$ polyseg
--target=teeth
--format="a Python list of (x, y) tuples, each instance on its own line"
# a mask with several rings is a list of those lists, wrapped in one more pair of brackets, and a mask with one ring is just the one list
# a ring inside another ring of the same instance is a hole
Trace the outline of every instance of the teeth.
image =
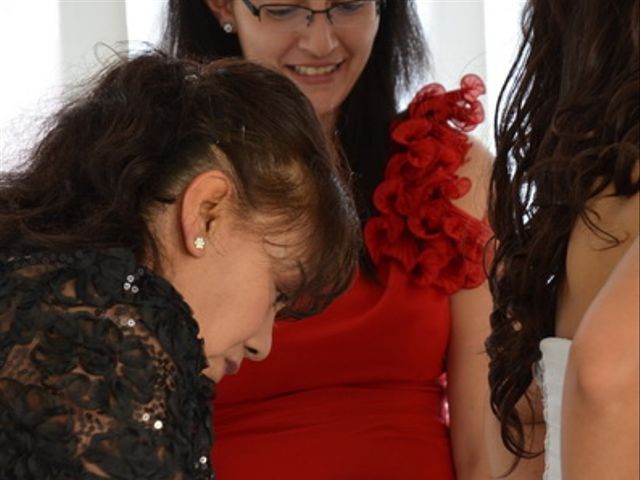
[(324, 75), (332, 72), (337, 69), (337, 65), (332, 65), (330, 66), (322, 67), (300, 66), (295, 66), (293, 67), (296, 72), (302, 75), (311, 76), (320, 75)]

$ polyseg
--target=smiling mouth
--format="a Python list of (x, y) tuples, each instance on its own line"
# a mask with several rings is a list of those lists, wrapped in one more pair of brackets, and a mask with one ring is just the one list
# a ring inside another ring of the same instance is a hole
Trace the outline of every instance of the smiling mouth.
[(332, 65), (325, 66), (319, 67), (299, 65), (294, 65), (289, 67), (295, 72), (300, 75), (309, 77), (326, 75), (330, 74), (336, 71), (342, 64), (342, 62)]

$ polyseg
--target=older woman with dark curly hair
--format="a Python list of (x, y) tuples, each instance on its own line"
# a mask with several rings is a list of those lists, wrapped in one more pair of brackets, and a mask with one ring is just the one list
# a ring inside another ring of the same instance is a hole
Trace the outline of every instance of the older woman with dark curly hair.
[(279, 314), (298, 318), (320, 311), (350, 285), (357, 260), (359, 226), (355, 210), (335, 167), (337, 161), (319, 129), (312, 107), (291, 82), (265, 68), (239, 61), (214, 62), (206, 65), (150, 53), (110, 66), (89, 89), (60, 111), (22, 169), (0, 177), (0, 478), (13, 480), (72, 479), (213, 479), (209, 456), (212, 441), (210, 409), (213, 383), (238, 370), (243, 359), (262, 360), (269, 354), (274, 317)]

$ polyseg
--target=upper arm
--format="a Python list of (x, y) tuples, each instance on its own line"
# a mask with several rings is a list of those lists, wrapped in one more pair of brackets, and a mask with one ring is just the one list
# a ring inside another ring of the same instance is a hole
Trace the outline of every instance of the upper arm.
[(638, 293), (640, 289), (639, 242), (637, 238), (615, 268), (603, 287), (597, 295), (584, 316), (574, 338), (567, 367), (563, 396), (562, 423), (562, 475), (567, 478), (605, 478), (633, 479), (638, 478), (639, 419), (638, 400), (640, 371), (638, 354), (640, 333), (638, 320), (640, 313)]
[[(487, 283), (483, 283), (474, 288), (460, 290), (450, 296), (450, 302), (452, 325), (448, 356), (448, 371), (450, 382), (450, 396), (454, 407), (459, 398), (466, 404), (471, 398), (468, 394), (472, 388), (477, 393), (486, 393), (487, 377), (487, 358), (484, 348), (484, 342), (490, 331), (489, 316), (493, 305)], [(468, 155), (468, 161), (460, 167), (457, 174), (471, 179), (471, 189), (466, 195), (455, 201), (455, 205), (477, 219), (484, 218), (486, 210), (486, 198), (488, 174), (492, 157), (481, 144), (474, 141)], [(474, 407), (481, 405), (482, 399), (474, 396)], [(454, 418), (451, 427), (456, 427)]]
[[(452, 325), (448, 362), (449, 396), (451, 415), (451, 430), (454, 458), (462, 456), (462, 460), (455, 459), (457, 464), (482, 455), (487, 476), (491, 475), (496, 477), (505, 474), (513, 464), (514, 456), (505, 449), (501, 439), (499, 422), (489, 408), (488, 359), (483, 344), (490, 332), (489, 318), (492, 308), (492, 300), (486, 281), (477, 288), (459, 290), (450, 298)], [(492, 157), (485, 147), (477, 141), (473, 141), (467, 157), (468, 161), (459, 168), (458, 175), (469, 178), (472, 186), (466, 195), (452, 202), (474, 218), (486, 219), (487, 201)], [(529, 451), (539, 452), (543, 450), (545, 429), (542, 420), (542, 410), (537, 386), (534, 382), (529, 392), (534, 408), (533, 413), (524, 397), (517, 407), (525, 428), (525, 442)], [(515, 471), (507, 479), (540, 479), (544, 467), (543, 456), (539, 455), (533, 459), (520, 461)]]
[[(638, 318), (640, 314), (639, 310), (639, 236), (635, 239), (587, 310), (572, 342), (570, 364), (579, 383), (585, 392), (596, 396), (603, 395), (603, 401), (616, 394), (616, 389), (620, 388), (624, 390), (633, 386), (633, 379), (637, 389), (638, 375), (638, 339), (640, 335)], [(631, 356), (629, 352), (637, 352)]]
[(484, 341), (489, 332), (489, 318), (491, 301), (486, 282), (474, 289), (462, 290), (452, 295), (450, 302), (451, 306), (452, 327), (447, 362), (448, 396), (449, 402), (451, 435), (454, 459), (460, 478), (466, 478), (461, 473), (464, 469), (475, 468), (486, 469), (484, 442), (484, 407), (488, 394), (488, 358), (484, 350)]
[(27, 344), (14, 343), (0, 368), (0, 430), (7, 433), (0, 437), (0, 451), (7, 452), (11, 460), (0, 466), (1, 477), (21, 479), (23, 468), (37, 468), (41, 478), (149, 478), (153, 471), (170, 480), (186, 478), (184, 455), (189, 438), (184, 437), (176, 408), (188, 399), (176, 376), (176, 366), (159, 341), (147, 330), (136, 311), (124, 306), (119, 312), (116, 306), (106, 313), (98, 314), (91, 310), (58, 311), (49, 316), (41, 310), (30, 328), (31, 339)]
[[(484, 447), (484, 406), (488, 393), (488, 358), (484, 349), (484, 342), (490, 331), (489, 317), (492, 305), (490, 293), (486, 281), (474, 288), (462, 289), (450, 296), (451, 322), (451, 333), (447, 361), (448, 394), (450, 409), (450, 421), (453, 452), (459, 478), (465, 478), (464, 471), (473, 471), (475, 475), (488, 476)], [(491, 162), (491, 155), (480, 143), (473, 142), (465, 162), (456, 173), (471, 180), (471, 188), (467, 194), (452, 202), (477, 220), (485, 217), (487, 187)]]
[(99, 427), (89, 430), (76, 424), (76, 433), (85, 447), (77, 452), (82, 462), (88, 470), (98, 472), (103, 478), (145, 478), (155, 471), (163, 472), (163, 477), (176, 480), (185, 478), (184, 463), (180, 456), (184, 446), (177, 448), (173, 443), (172, 435), (178, 437), (180, 430), (179, 419), (172, 407), (172, 403), (179, 401), (185, 393), (179, 385), (176, 365), (159, 340), (147, 327), (136, 312), (125, 310), (119, 312), (112, 310), (108, 321), (117, 327), (125, 321), (123, 328), (118, 328), (122, 333), (116, 352), (114, 369), (102, 379), (118, 387), (111, 390), (105, 404), (96, 409), (72, 402), (75, 419), (85, 416), (94, 416)]

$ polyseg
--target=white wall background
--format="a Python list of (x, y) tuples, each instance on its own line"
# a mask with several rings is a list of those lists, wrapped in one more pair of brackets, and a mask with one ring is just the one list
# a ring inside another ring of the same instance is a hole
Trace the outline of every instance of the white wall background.
[(514, 58), (520, 39), (520, 16), (526, 0), (416, 0), (420, 16), (431, 53), (432, 66), (429, 79), (442, 84), (449, 89), (456, 88), (462, 76), (468, 73), (476, 73), (486, 82), (487, 93), (482, 100), (486, 110), (486, 121), (473, 134), (493, 150), (493, 120), (498, 94)]
[[(0, 58), (4, 59), (0, 78), (0, 171), (11, 168), (15, 152), (37, 135), (37, 120), (55, 108), (56, 100), (65, 87), (92, 72), (109, 53), (109, 47), (119, 48), (126, 44), (134, 49), (146, 42), (154, 44), (160, 36), (165, 0), (1, 0), (0, 5)], [(456, 88), (465, 73), (477, 73), (487, 82), (487, 95), (483, 98), (488, 120), (474, 135), (492, 149), (492, 123), (497, 95), (512, 59), (519, 39), (519, 16), (525, 0), (416, 0), (431, 52), (432, 70), (425, 73), (425, 82), (437, 81), (448, 88)]]

